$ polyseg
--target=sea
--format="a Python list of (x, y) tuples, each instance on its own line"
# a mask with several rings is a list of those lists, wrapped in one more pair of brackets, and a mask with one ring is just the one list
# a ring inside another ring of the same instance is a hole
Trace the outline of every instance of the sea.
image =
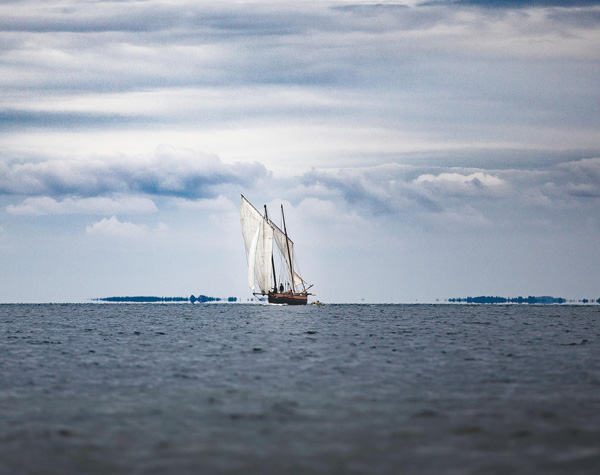
[(290, 474), (600, 474), (600, 305), (334, 305), (295, 307), (253, 304), (88, 304), (0, 305), (0, 474)]

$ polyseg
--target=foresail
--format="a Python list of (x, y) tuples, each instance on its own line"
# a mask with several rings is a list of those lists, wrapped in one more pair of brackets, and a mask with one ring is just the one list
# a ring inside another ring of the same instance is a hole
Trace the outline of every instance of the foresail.
[(241, 213), (241, 217), (242, 233), (248, 257), (249, 274), (248, 275), (248, 283), (251, 289), (255, 290), (255, 281), (259, 288), (262, 293), (267, 293), (269, 289), (273, 287), (272, 263), (271, 265), (273, 242), (273, 231), (271, 227), (254, 207), (242, 196)]
[(254, 236), (248, 252), (248, 284), (252, 291), (255, 292), (255, 271), (256, 253), (258, 245), (260, 233), (260, 228), (258, 228)]
[(241, 209), (241, 219), (242, 233), (247, 253), (249, 252), (256, 233), (264, 219), (252, 205), (242, 196)]

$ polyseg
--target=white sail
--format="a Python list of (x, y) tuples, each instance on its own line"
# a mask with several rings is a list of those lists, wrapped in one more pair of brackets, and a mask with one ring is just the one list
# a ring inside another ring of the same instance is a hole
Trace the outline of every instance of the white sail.
[[(270, 223), (274, 231), (274, 239), (276, 244), (286, 263), (286, 271), (289, 282), (295, 287), (302, 285), (303, 287), (306, 283), (296, 270), (296, 265), (292, 265), (294, 262), (294, 244), (291, 239), (287, 238), (287, 244), (285, 233), (278, 227), (271, 222)], [(293, 270), (293, 280), (292, 277), (292, 268)], [(288, 250), (288, 245), (289, 247), (289, 253)]]
[(242, 196), (241, 213), (241, 218), (242, 232), (248, 257), (249, 274), (248, 275), (248, 283), (251, 289), (255, 290), (255, 282), (257, 283), (261, 293), (266, 294), (274, 285), (272, 271), (273, 229), (254, 207)]
[(302, 284), (303, 288), (307, 283), (294, 269), (294, 281), (296, 286)]
[(248, 284), (252, 291), (255, 292), (255, 271), (256, 251), (258, 246), (258, 242), (260, 233), (260, 228), (258, 228), (254, 236), (248, 252)]
[[(292, 278), (291, 270), (293, 267), (293, 255), (294, 257), (293, 242), (288, 237), (286, 242), (286, 236), (284, 232), (278, 227), (273, 223), (269, 221), (271, 226), (273, 229), (273, 234), (275, 242), (282, 256), (286, 263), (286, 268), (287, 278), (290, 283), (294, 283), (295, 285), (299, 285), (301, 281), (295, 275), (293, 280)], [(288, 245), (289, 247), (289, 254), (288, 251)]]

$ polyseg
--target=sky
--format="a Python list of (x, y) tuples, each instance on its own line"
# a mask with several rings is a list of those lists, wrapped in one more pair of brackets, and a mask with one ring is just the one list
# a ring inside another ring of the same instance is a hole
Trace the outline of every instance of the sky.
[(600, 4), (590, 0), (349, 2), (345, 1), (0, 1), (0, 302), (85, 302), (98, 297), (133, 295), (251, 297), (239, 217), (241, 193), (260, 209), (265, 203), (275, 216), (283, 203), (301, 273), (321, 302), (414, 303), (481, 295), (550, 295), (576, 299), (600, 297)]

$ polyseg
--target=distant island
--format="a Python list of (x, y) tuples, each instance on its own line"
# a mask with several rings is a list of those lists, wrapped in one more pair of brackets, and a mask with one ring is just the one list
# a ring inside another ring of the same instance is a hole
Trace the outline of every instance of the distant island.
[[(495, 296), (479, 296), (477, 297), (455, 298), (448, 299), (447, 301), (453, 303), (465, 303), (488, 304), (501, 304), (505, 303), (528, 304), (562, 304), (568, 302), (575, 302), (561, 297), (541, 296), (536, 297), (534, 296), (510, 298)], [(594, 300), (582, 299), (577, 302), (586, 304), (595, 302)], [(600, 298), (595, 301), (600, 304)]]
[(237, 302), (237, 297), (229, 297), (225, 299), (203, 295), (199, 295), (198, 298), (192, 295), (189, 297), (168, 297), (146, 296), (120, 296), (99, 298), (91, 299), (94, 301), (117, 303), (161, 303), (184, 302), (198, 303), (217, 302)]
[(196, 303), (196, 302), (200, 303), (215, 302), (236, 302), (238, 298), (234, 297), (229, 297), (226, 299), (211, 297), (203, 295), (199, 295), (198, 297), (191, 295), (188, 300), (192, 303)]

